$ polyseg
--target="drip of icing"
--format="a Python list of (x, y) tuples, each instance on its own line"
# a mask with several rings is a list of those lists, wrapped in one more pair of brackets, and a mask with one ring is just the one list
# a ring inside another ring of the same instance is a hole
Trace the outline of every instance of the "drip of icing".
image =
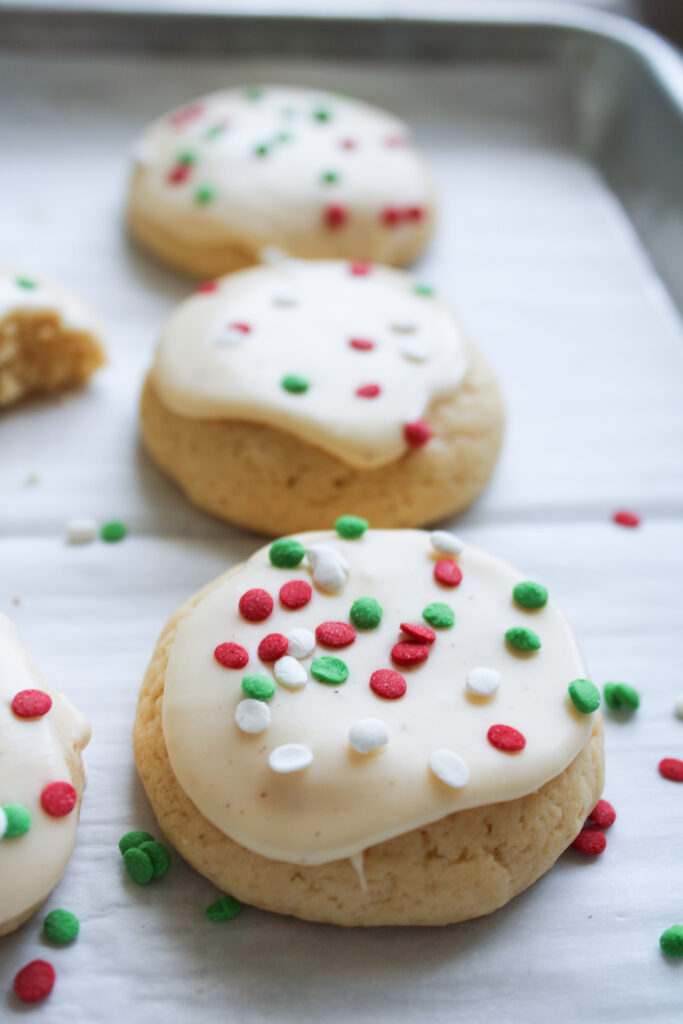
[(71, 329), (90, 332), (101, 338), (103, 334), (102, 328), (95, 314), (77, 297), (58, 285), (44, 279), (27, 275), (19, 269), (4, 263), (0, 263), (0, 321), (7, 316), (19, 312), (53, 312), (58, 314), (64, 326)]
[(349, 858), (351, 864), (357, 874), (362, 891), (367, 893), (368, 887), (364, 871), (364, 851), (360, 851)]

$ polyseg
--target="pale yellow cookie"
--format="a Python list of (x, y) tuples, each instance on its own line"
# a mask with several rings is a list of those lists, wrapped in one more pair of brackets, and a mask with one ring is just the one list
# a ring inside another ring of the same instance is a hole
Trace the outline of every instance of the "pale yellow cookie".
[(197, 99), (157, 120), (135, 145), (135, 165), (130, 188), (128, 219), (131, 232), (142, 245), (162, 261), (191, 275), (210, 276), (233, 271), (259, 262), (264, 247), (275, 246), (297, 257), (361, 259), (406, 266), (420, 254), (432, 233), (434, 214), (433, 190), (426, 167), (411, 143), (409, 128), (395, 116), (356, 100), (311, 89), (275, 86), (225, 90)]
[[(546, 871), (577, 835), (603, 787), (603, 746), (600, 713), (581, 713), (569, 697), (569, 683), (588, 674), (572, 630), (552, 601), (533, 610), (515, 603), (511, 591), (524, 578), (510, 566), (444, 532), (362, 530), (362, 523), (346, 521), (334, 532), (306, 534), (264, 549), (199, 592), (171, 618), (160, 638), (141, 690), (134, 730), (135, 761), (162, 830), (186, 860), (221, 889), (252, 905), (306, 919), (346, 925), (447, 924), (489, 913), (509, 901)], [(505, 638), (510, 627), (531, 630), (541, 642), (523, 651)]]

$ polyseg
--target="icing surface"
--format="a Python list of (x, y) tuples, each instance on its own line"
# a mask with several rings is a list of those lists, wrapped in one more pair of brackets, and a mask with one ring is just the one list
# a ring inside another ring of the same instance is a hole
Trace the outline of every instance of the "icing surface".
[[(86, 746), (90, 736), (90, 728), (85, 718), (63, 697), (48, 691), (44, 680), (19, 642), (15, 628), (7, 618), (0, 614), (0, 805), (20, 804), (30, 813), (31, 825), (28, 831), (12, 838), (0, 838), (0, 924), (18, 916), (46, 897), (63, 873), (73, 849), (77, 826), (76, 810), (62, 817), (53, 817), (43, 810), (40, 799), (43, 788), (50, 783), (72, 781), (64, 748)], [(11, 704), (16, 693), (28, 689), (50, 692), (53, 707), (41, 717), (21, 718), (12, 711)]]
[(27, 274), (18, 268), (5, 263), (0, 263), (0, 320), (9, 315), (18, 312), (54, 312), (58, 314), (64, 326), (71, 329), (86, 331), (101, 336), (103, 332), (97, 317), (79, 298), (53, 282)]
[[(173, 772), (190, 799), (217, 828), (245, 847), (268, 858), (312, 865), (358, 854), (367, 847), (462, 809), (522, 797), (562, 772), (588, 742), (593, 716), (578, 713), (566, 692), (569, 682), (587, 672), (571, 627), (552, 602), (532, 613), (513, 604), (512, 589), (523, 577), (516, 570), (491, 555), (466, 544), (457, 559), (463, 578), (457, 587), (444, 587), (434, 579), (434, 568), (444, 554), (432, 548), (428, 531), (369, 531), (358, 540), (344, 540), (332, 532), (299, 535), (304, 548), (321, 543), (338, 550), (349, 565), (348, 579), (336, 592), (315, 586), (309, 603), (297, 610), (286, 609), (277, 598), (282, 584), (294, 579), (313, 579), (306, 559), (296, 568), (277, 568), (270, 563), (268, 546), (255, 553), (240, 570), (213, 589), (181, 623), (168, 661), (163, 702), (163, 729)], [(351, 645), (330, 649), (320, 645), (299, 660), (309, 675), (305, 686), (292, 690), (274, 682), (274, 665), (259, 660), (257, 646), (268, 633), (288, 634), (296, 626), (314, 631), (322, 622), (350, 623), (350, 606), (360, 597), (375, 597), (383, 611), (377, 628), (358, 629)], [(426, 659), (408, 668), (391, 660), (392, 647), (402, 638), (401, 623), (425, 625), (421, 612), (434, 601), (449, 605), (456, 615), (452, 628), (435, 628)], [(240, 686), (245, 673), (265, 676), (274, 685), (269, 724), (257, 734), (244, 733), (235, 721), (235, 709), (245, 695)], [(352, 748), (350, 734), (355, 722), (374, 718), (385, 724), (389, 740), (365, 755)], [(245, 591), (263, 588), (275, 600), (272, 612), (262, 622), (245, 621), (237, 605)], [(405, 696), (385, 700), (370, 689), (369, 680), (378, 669), (399, 672), (407, 684)], [(511, 625), (532, 625), (542, 640), (541, 650), (524, 655), (506, 644), (504, 634)], [(505, 725), (523, 732), (527, 745), (516, 754), (503, 753), (486, 738), (491, 725)], [(281, 771), (271, 763), (273, 751), (294, 743), (309, 750), (313, 760), (296, 770)], [(468, 691), (467, 676), (477, 666), (500, 672), (500, 685), (489, 697), (475, 696)], [(346, 682), (327, 684), (316, 679), (315, 660), (323, 656), (341, 660), (349, 668)], [(213, 656), (215, 646), (234, 641), (248, 652), (248, 665), (238, 669), (224, 668)]]
[(339, 261), (284, 261), (276, 265), (253, 268), (221, 278), (211, 290), (198, 292), (179, 306), (163, 329), (153, 367), (153, 380), (163, 403), (180, 415), (197, 418), (246, 420), (270, 425), (315, 444), (353, 466), (371, 468), (394, 461), (407, 450), (404, 425), (419, 419), (434, 399), (455, 392), (468, 366), (467, 348), (451, 309), (437, 298), (416, 292), (413, 279), (399, 271), (373, 265), (361, 274), (353, 272), (354, 265)]

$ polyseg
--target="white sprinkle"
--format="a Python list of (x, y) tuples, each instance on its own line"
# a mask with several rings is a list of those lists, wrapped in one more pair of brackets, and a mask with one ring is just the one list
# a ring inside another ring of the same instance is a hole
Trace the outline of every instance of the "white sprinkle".
[(438, 530), (432, 532), (430, 536), (430, 541), (432, 546), (437, 552), (446, 554), (457, 555), (464, 551), (465, 544), (458, 536), (448, 531)]
[(366, 718), (355, 721), (349, 731), (349, 742), (352, 748), (361, 754), (367, 754), (387, 744), (389, 737), (389, 731), (384, 721), (374, 718)]
[(417, 327), (414, 323), (408, 322), (396, 322), (391, 325), (391, 330), (397, 333), (404, 334), (410, 334), (416, 332)]
[(273, 297), (273, 303), (276, 307), (283, 308), (292, 308), (298, 305), (298, 300), (296, 297), (288, 295), (279, 295)]
[(97, 525), (93, 520), (85, 517), (78, 517), (68, 521), (65, 528), (65, 534), (67, 543), (73, 545), (86, 544), (92, 542), (97, 533)]
[(316, 544), (307, 549), (306, 554), (313, 573), (314, 582), (324, 590), (332, 592), (338, 591), (345, 585), (350, 566), (347, 561), (336, 549), (324, 544)]
[(308, 678), (308, 674), (304, 666), (292, 656), (286, 655), (276, 661), (273, 667), (273, 672), (277, 681), (284, 686), (294, 689), (299, 689), (306, 685)]
[(0, 840), (4, 837), (6, 833), (8, 825), (8, 821), (6, 813), (2, 807), (0, 807)]
[(297, 659), (302, 659), (310, 655), (313, 651), (316, 644), (315, 635), (311, 630), (299, 627), (293, 629), (286, 635), (289, 643), (288, 655)]
[(470, 671), (467, 676), (466, 681), (467, 688), (469, 692), (478, 696), (489, 696), (496, 692), (500, 684), (501, 678), (501, 673), (494, 669), (487, 667), (478, 667)]
[(429, 758), (429, 767), (435, 776), (447, 785), (453, 788), (463, 788), (469, 780), (469, 769), (465, 761), (452, 750), (442, 748), (434, 751)]
[(400, 346), (400, 352), (405, 358), (415, 362), (424, 362), (430, 357), (430, 350), (428, 345), (422, 341), (416, 339), (414, 340), (405, 340)]
[(245, 733), (256, 734), (263, 732), (270, 725), (271, 714), (270, 709), (265, 702), (254, 699), (243, 699), (237, 706), (235, 712), (235, 721), (238, 727)]
[(246, 342), (249, 332), (237, 328), (233, 325), (220, 325), (213, 332), (210, 339), (210, 344), (216, 348), (233, 348), (240, 347)]
[(313, 760), (313, 755), (310, 749), (303, 744), (291, 743), (276, 747), (270, 754), (268, 760), (271, 770), (277, 773), (286, 774), (301, 771), (310, 765)]
[(683, 695), (676, 700), (674, 707), (674, 712), (677, 718), (683, 720)]

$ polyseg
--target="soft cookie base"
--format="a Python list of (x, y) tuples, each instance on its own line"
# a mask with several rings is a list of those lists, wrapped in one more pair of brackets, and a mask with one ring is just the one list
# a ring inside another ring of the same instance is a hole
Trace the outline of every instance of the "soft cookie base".
[(368, 891), (362, 889), (358, 874), (348, 859), (306, 867), (265, 858), (237, 844), (209, 822), (186, 795), (173, 773), (163, 735), (162, 706), (166, 669), (172, 644), (182, 619), (221, 581), (217, 580), (195, 596), (169, 620), (159, 640), (141, 688), (133, 734), (134, 750), (138, 771), (163, 833), (194, 868), (220, 888), (251, 905), (308, 920), (351, 926), (398, 925), (446, 925), (487, 914), (504, 905), (547, 871), (578, 834), (587, 816), (598, 801), (604, 782), (602, 721), (596, 714), (592, 735), (582, 751), (563, 773), (523, 798), (458, 812), (365, 850), (363, 867)]

